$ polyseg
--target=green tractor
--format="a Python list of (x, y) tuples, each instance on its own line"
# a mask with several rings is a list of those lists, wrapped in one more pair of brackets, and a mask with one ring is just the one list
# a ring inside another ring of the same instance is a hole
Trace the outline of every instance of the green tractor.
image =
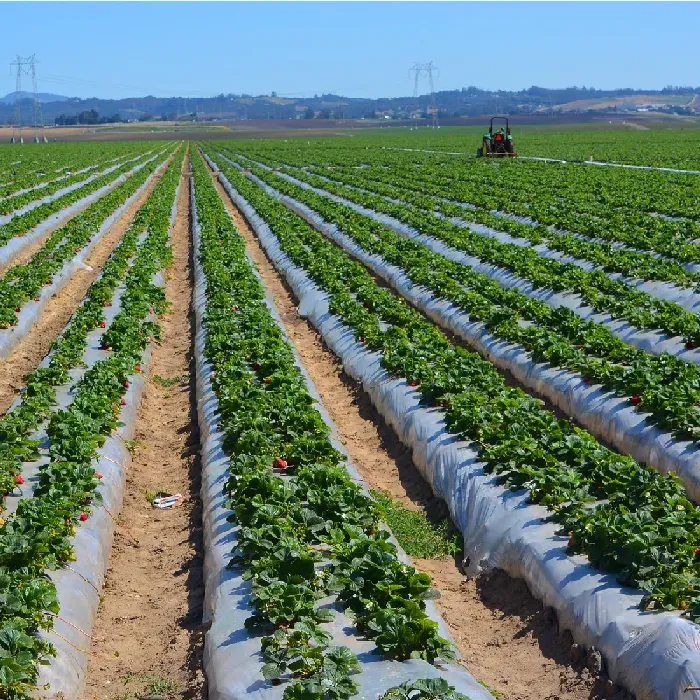
[[(511, 133), (509, 125), (509, 121), (507, 117), (495, 116), (491, 118), (489, 130), (483, 137), (482, 144), (477, 150), (477, 157), (517, 157), (515, 146)], [(502, 126), (498, 131), (494, 131), (494, 119), (505, 120), (505, 128)]]

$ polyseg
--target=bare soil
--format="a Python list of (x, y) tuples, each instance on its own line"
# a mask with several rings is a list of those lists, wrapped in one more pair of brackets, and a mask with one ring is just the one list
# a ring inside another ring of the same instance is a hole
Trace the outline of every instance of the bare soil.
[[(509, 700), (587, 700), (614, 696), (619, 690), (585, 668), (585, 657), (575, 664), (570, 661), (572, 639), (568, 633), (560, 636), (554, 615), (533, 598), (524, 583), (499, 572), (472, 581), (463, 576), (454, 560), (413, 560), (416, 567), (430, 575), (441, 596), (437, 603), (470, 672), (490, 688)], [(232, 203), (218, 182), (214, 180), (220, 194), (243, 237), (262, 278), (274, 299), (285, 327), (339, 432), (339, 438), (366, 482), (373, 488), (384, 490), (409, 509), (422, 509), (431, 520), (447, 513), (445, 503), (435, 497), (413, 463), (410, 452), (399, 441), (392, 429), (386, 425), (360, 387), (345, 374), (338, 360), (324, 345), (315, 329), (297, 314), (297, 305), (292, 293), (270, 262), (241, 213)]]
[[(142, 194), (132, 203), (92, 250), (85, 262), (92, 269), (78, 268), (63, 289), (51, 298), (28, 335), (18, 344), (8, 358), (0, 364), (0, 414), (8, 409), (15, 397), (16, 392), (24, 385), (22, 378), (36, 367), (49, 351), (52, 343), (65, 327), (74, 311), (82, 300), (92, 282), (96, 279), (109, 256), (135, 218), (136, 214), (156, 185), (162, 175), (158, 175), (149, 184)], [(41, 245), (39, 242), (32, 252), (22, 253), (12, 265), (27, 261)]]
[[(166, 297), (173, 306), (162, 322), (163, 340), (154, 350), (151, 376), (138, 413), (137, 444), (127, 476), (125, 501), (113, 545), (103, 598), (94, 627), (85, 698), (133, 698), (142, 694), (193, 699), (206, 697), (201, 664), (203, 633), (201, 626), (203, 597), (199, 442), (194, 391), (192, 285), (192, 251), (189, 232), (189, 194), (183, 181), (172, 239), (174, 259), (166, 284)], [(153, 509), (145, 494), (160, 491), (183, 494), (184, 503), (168, 510)]]

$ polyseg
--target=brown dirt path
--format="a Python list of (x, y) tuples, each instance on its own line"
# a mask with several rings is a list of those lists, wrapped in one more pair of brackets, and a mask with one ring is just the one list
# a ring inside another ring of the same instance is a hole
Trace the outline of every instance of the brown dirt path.
[[(111, 554), (105, 589), (93, 633), (85, 698), (124, 700), (145, 695), (185, 698), (204, 698), (204, 682), (201, 670), (203, 581), (202, 576), (201, 509), (199, 498), (199, 444), (194, 397), (192, 286), (191, 248), (189, 230), (189, 196), (185, 180), (181, 189), (172, 241), (174, 260), (166, 284), (166, 296), (173, 306), (162, 322), (163, 342), (155, 348), (150, 379), (139, 410), (134, 458), (127, 474), (125, 501)], [(161, 490), (184, 495), (186, 500), (180, 506), (163, 511), (152, 508), (144, 494)]]
[[(532, 597), (524, 583), (501, 573), (469, 581), (460, 571), (453, 560), (413, 560), (416, 567), (430, 575), (441, 596), (437, 603), (470, 672), (503, 698), (510, 700), (589, 700), (613, 696), (619, 689), (605, 685), (605, 678), (597, 678), (585, 668), (585, 658), (574, 666), (569, 660), (572, 640), (568, 634), (560, 635), (553, 614)], [(271, 264), (241, 213), (232, 203), (219, 183), (214, 180), (220, 195), (243, 237), (262, 278), (274, 299), (289, 336), (296, 348), (340, 434), (340, 440), (370, 487), (387, 491), (407, 508), (424, 510), (430, 519), (447, 511), (444, 502), (436, 498), (413, 464), (410, 452), (398, 440), (392, 429), (386, 425), (360, 387), (345, 374), (337, 358), (324, 345), (315, 329), (297, 314), (297, 303), (291, 291)]]
[(22, 378), (36, 367), (49, 351), (53, 341), (63, 330), (91, 284), (96, 279), (109, 256), (133, 221), (137, 213), (160, 179), (160, 175), (151, 181), (145, 190), (125, 211), (94, 248), (86, 259), (86, 263), (92, 270), (79, 268), (61, 291), (49, 300), (38, 320), (27, 336), (15, 348), (8, 358), (0, 363), (0, 414), (8, 409), (15, 397), (16, 391), (24, 385)]

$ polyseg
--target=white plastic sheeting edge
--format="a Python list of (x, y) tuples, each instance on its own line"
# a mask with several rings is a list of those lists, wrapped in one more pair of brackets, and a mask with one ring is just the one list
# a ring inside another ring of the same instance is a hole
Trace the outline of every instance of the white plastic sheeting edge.
[(276, 238), (255, 211), (220, 174), (219, 178), (236, 205), (241, 209), (276, 268), (283, 274), (299, 301), (299, 312), (317, 328), (328, 346), (343, 362), (345, 372), (361, 383), (379, 412), (394, 429), (401, 441), (413, 450), (413, 460), (436, 495), (445, 500), (454, 521), (464, 536), (467, 572), (473, 575), (496, 567), (525, 580), (533, 595), (555, 610), (562, 628), (569, 629), (578, 643), (598, 648), (606, 659), (610, 678), (632, 691), (639, 700), (689, 700), (684, 688), (700, 685), (700, 627), (673, 613), (641, 612), (638, 608), (643, 592), (619, 586), (614, 577), (594, 569), (584, 556), (566, 556), (566, 537), (556, 536), (557, 526), (545, 520), (549, 514), (545, 507), (529, 504), (525, 491), (512, 492), (498, 485), (495, 477), (484, 474), (477, 447), (448, 432), (441, 411), (421, 406), (419, 394), (403, 379), (392, 378), (381, 366), (381, 356), (356, 342), (351, 331), (329, 312), (327, 298), (302, 269), (294, 265), (282, 251)]
[[(211, 382), (212, 368), (204, 353), (206, 331), (202, 323), (206, 305), (206, 281), (199, 261), (200, 231), (196, 218), (194, 186), (191, 192), (195, 271), (194, 305), (196, 324), (195, 355), (198, 416), (201, 436), (203, 524), (205, 549), (204, 572), (205, 588), (204, 621), (212, 623), (206, 635), (203, 662), (210, 700), (240, 700), (251, 697), (261, 700), (280, 700), (285, 686), (274, 686), (263, 678), (259, 635), (249, 633), (243, 625), (252, 612), (250, 601), (251, 584), (243, 580), (241, 571), (227, 568), (239, 528), (226, 520), (231, 511), (226, 509), (223, 488), (228, 472), (228, 459), (222, 450), (222, 432), (218, 426), (218, 401)], [(333, 635), (334, 644), (345, 645), (357, 655), (362, 671), (353, 677), (360, 687), (356, 697), (362, 700), (374, 700), (390, 688), (410, 680), (429, 677), (442, 677), (472, 700), (488, 700), (493, 697), (464, 669), (454, 664), (435, 666), (421, 660), (391, 661), (374, 654), (375, 644), (352, 634), (353, 621), (329, 598), (319, 602), (334, 610), (335, 620), (325, 626)], [(333, 446), (345, 455), (347, 469), (351, 477), (366, 489), (365, 485), (342, 445), (337, 440), (337, 430), (324, 408), (314, 384), (294, 351), (296, 365), (300, 369), (318, 411), (330, 429)], [(426, 609), (429, 616), (439, 624), (441, 636), (451, 639), (449, 633), (433, 602), (427, 601)], [(294, 350), (271, 296), (266, 290), (266, 304), (290, 346)], [(410, 561), (394, 539), (401, 560)], [(251, 259), (251, 269), (258, 275)]]
[[(120, 427), (110, 435), (98, 451), (100, 455), (94, 469), (104, 476), (98, 488), (104, 503), (93, 508), (90, 518), (78, 526), (73, 542), (76, 559), (71, 565), (49, 573), (56, 587), (60, 606), (59, 617), (54, 620), (54, 630), (41, 635), (56, 647), (57, 655), (48, 665), (41, 667), (38, 685), (40, 689), (48, 683), (49, 690), (40, 690), (35, 694), (41, 699), (78, 700), (82, 697), (86, 677), (92, 629), (100, 601), (100, 594), (104, 585), (116, 519), (121, 509), (124, 493), (126, 471), (131, 463), (131, 455), (126, 443), (134, 437), (139, 405), (146, 386), (152, 359), (152, 346), (146, 348), (141, 362), (142, 372), (132, 376), (125, 396), (126, 404), (120, 412)], [(171, 227), (175, 219), (180, 188), (178, 184), (170, 217)], [(161, 272), (154, 274), (154, 283), (164, 286), (165, 281)]]
[(77, 201), (60, 211), (56, 212), (40, 222), (28, 233), (19, 237), (15, 237), (0, 247), (0, 268), (6, 267), (19, 253), (39, 239), (60, 226), (69, 219), (86, 208), (92, 203), (106, 194), (127, 179), (127, 175), (132, 175), (164, 152), (162, 151), (132, 169), (96, 191)]
[(438, 325), (462, 338), (493, 364), (509, 372), (526, 387), (543, 396), (587, 428), (595, 435), (640, 462), (646, 463), (664, 475), (673, 470), (683, 482), (691, 499), (700, 504), (700, 450), (694, 442), (675, 440), (671, 432), (661, 430), (645, 419), (645, 415), (634, 408), (626, 397), (619, 397), (614, 392), (586, 384), (581, 374), (533, 360), (530, 353), (521, 345), (503, 341), (486, 330), (483, 323), (471, 321), (468, 314), (451, 302), (412, 282), (406, 272), (378, 255), (369, 253), (306, 205), (278, 192), (277, 198), (311, 225), (367, 266)]
[[(121, 216), (124, 212), (167, 167), (171, 159), (169, 156), (125, 202), (116, 209), (101, 225), (96, 233), (90, 241), (74, 258), (67, 260), (62, 269), (54, 275), (53, 280), (50, 285), (43, 287), (38, 301), (31, 300), (24, 304), (17, 316), (17, 322), (15, 326), (0, 330), (0, 360), (8, 357), (16, 346), (29, 333), (36, 323), (44, 309), (54, 295), (58, 293), (69, 281), (77, 269), (85, 267), (85, 261), (96, 245)], [(130, 172), (135, 172), (154, 159), (150, 159)]]
[[(337, 201), (370, 218), (391, 228), (399, 234), (423, 244), (431, 250), (440, 254), (449, 259), (490, 277), (506, 288), (517, 289), (531, 298), (542, 301), (553, 308), (566, 307), (582, 318), (606, 326), (610, 331), (624, 342), (644, 351), (657, 355), (667, 352), (685, 361), (700, 364), (700, 349), (688, 350), (681, 338), (669, 336), (658, 330), (644, 330), (636, 328), (623, 319), (615, 318), (610, 313), (599, 313), (583, 302), (579, 294), (570, 292), (558, 292), (545, 288), (536, 288), (528, 281), (509, 271), (458, 250), (436, 238), (419, 232), (393, 218), (326, 192), (328, 198)], [(274, 189), (251, 173), (248, 177), (267, 191)], [(229, 160), (234, 167), (243, 170), (241, 166)], [(306, 188), (313, 189), (308, 184)]]

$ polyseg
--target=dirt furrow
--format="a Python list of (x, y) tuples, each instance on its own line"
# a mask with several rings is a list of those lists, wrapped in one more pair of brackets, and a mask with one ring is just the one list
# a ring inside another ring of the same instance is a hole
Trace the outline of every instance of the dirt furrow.
[(62, 331), (92, 283), (96, 279), (109, 256), (133, 221), (138, 211), (154, 188), (161, 175), (157, 175), (149, 184), (143, 193), (132, 203), (92, 250), (85, 261), (89, 268), (78, 268), (65, 286), (49, 300), (39, 318), (27, 337), (20, 341), (8, 358), (0, 364), (0, 413), (4, 413), (10, 406), (18, 389), (25, 385), (21, 378), (35, 368), (49, 351), (53, 341)]
[[(430, 574), (441, 596), (437, 604), (459, 648), (468, 669), (482, 682), (508, 700), (588, 700), (609, 696), (611, 689), (579, 663), (574, 667), (569, 660), (572, 640), (568, 634), (560, 635), (553, 614), (532, 597), (524, 583), (499, 572), (470, 581), (461, 573), (454, 560), (413, 560), (418, 569)], [(297, 314), (297, 303), (291, 291), (268, 259), (242, 214), (232, 203), (219, 183), (213, 178), (220, 195), (244, 238), (248, 249), (274, 299), (291, 340), (294, 344), (340, 434), (340, 439), (367, 483), (373, 488), (384, 490), (409, 509), (423, 510), (431, 520), (446, 512), (445, 503), (435, 497), (413, 463), (411, 455), (381, 418), (362, 389), (345, 374), (338, 360), (324, 345), (315, 329)]]
[[(189, 228), (189, 197), (185, 179), (181, 189), (172, 241), (174, 261), (167, 274), (166, 295), (172, 307), (162, 321), (163, 341), (154, 349), (151, 376), (139, 410), (133, 461), (126, 476), (126, 496), (115, 536), (104, 592), (93, 634), (85, 698), (123, 700), (145, 696), (203, 698), (204, 679), (201, 670), (202, 630), (201, 626), (203, 600), (199, 445), (194, 388), (192, 287), (192, 252)], [(181, 505), (165, 511), (153, 508), (149, 500), (157, 492), (180, 493), (185, 499)]]

